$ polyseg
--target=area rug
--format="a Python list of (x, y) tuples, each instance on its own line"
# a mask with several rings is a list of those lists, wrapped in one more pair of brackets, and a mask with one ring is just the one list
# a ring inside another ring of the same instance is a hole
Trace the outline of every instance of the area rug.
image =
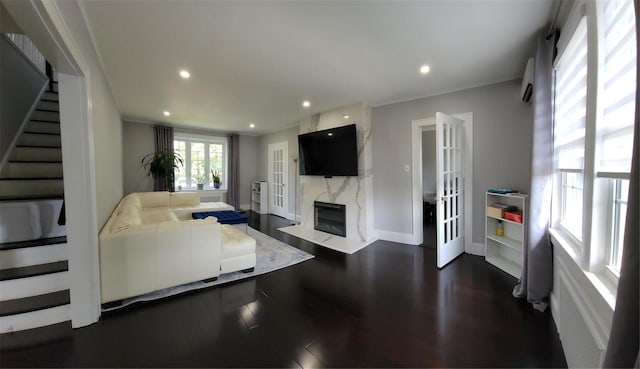
[(245, 225), (234, 225), (239, 229), (256, 239), (256, 266), (253, 272), (248, 273), (244, 273), (240, 271), (220, 275), (217, 280), (210, 282), (198, 281), (187, 284), (169, 288), (122, 300), (120, 305), (101, 309), (104, 312), (119, 309), (128, 306), (137, 302), (150, 301), (159, 299), (179, 294), (185, 292), (214, 286), (267, 273), (294, 265), (315, 257), (310, 254), (286, 244)]

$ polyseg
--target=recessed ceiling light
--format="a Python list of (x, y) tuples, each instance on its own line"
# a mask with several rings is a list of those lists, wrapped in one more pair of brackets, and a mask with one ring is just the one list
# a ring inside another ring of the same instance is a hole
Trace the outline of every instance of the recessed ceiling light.
[(430, 67), (428, 65), (424, 65), (422, 66), (421, 66), (419, 71), (420, 71), (421, 74), (428, 74), (430, 71)]
[(307, 100), (306, 100), (304, 101), (303, 101), (302, 105), (305, 109), (306, 108), (310, 107), (311, 103)]
[(169, 116), (172, 114), (168, 111), (164, 111), (163, 114), (165, 116)]
[(187, 79), (190, 78), (190, 72), (186, 70), (180, 70), (179, 74), (183, 79)]
[(344, 119), (349, 119), (349, 115), (344, 115)]
[(254, 123), (250, 123), (249, 127), (251, 128), (255, 128), (255, 124)]
[(333, 136), (333, 133), (328, 133), (328, 136)]

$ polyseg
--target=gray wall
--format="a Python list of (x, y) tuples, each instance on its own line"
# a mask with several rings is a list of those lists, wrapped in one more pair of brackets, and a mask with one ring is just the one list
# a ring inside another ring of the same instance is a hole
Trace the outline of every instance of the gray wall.
[(23, 55), (6, 37), (0, 36), (0, 43), (0, 159), (10, 148), (11, 144), (23, 122), (48, 79), (30, 62)]
[(5, 33), (12, 33), (25, 34), (20, 28), (1, 2), (0, 3), (0, 32)]
[(532, 117), (532, 106), (519, 100), (520, 80), (506, 82), (443, 95), (377, 107), (372, 109), (373, 151), (374, 223), (374, 229), (403, 233), (412, 233), (412, 206), (411, 173), (403, 173), (403, 166), (411, 163), (411, 120), (433, 117), (437, 111), (451, 114), (469, 112), (474, 113), (474, 153), (473, 184), (470, 188), (473, 195), (473, 242), (484, 243), (484, 193), (490, 187), (509, 187), (528, 192), (530, 180)]
[(152, 125), (127, 122), (123, 122), (123, 174), (124, 194), (128, 194), (134, 192), (142, 192), (153, 191), (153, 181), (152, 177), (148, 176), (142, 167), (141, 161), (144, 156), (149, 153), (154, 152), (155, 148), (154, 137), (154, 129)]
[[(56, 1), (62, 17), (67, 25), (76, 45), (88, 67), (87, 73), (91, 75), (89, 88), (87, 92), (91, 101), (91, 121), (93, 125), (92, 140), (94, 156), (94, 164), (96, 189), (97, 219), (98, 230), (102, 227), (123, 195), (123, 158), (122, 122), (116, 102), (112, 94), (102, 68), (78, 3), (74, 1)], [(64, 110), (64, 105), (60, 108)]]
[(423, 192), (427, 191), (432, 192), (436, 192), (436, 134), (435, 130), (431, 130), (422, 132), (422, 153), (423, 175)]
[[(288, 206), (289, 206), (288, 213), (294, 213), (295, 202), (295, 194), (293, 190), (295, 181), (297, 181), (296, 175), (297, 171), (291, 158), (299, 158), (298, 149), (298, 143), (297, 136), (300, 134), (298, 125), (290, 128), (266, 135), (258, 137), (258, 158), (257, 175), (255, 180), (267, 180), (268, 158), (268, 145), (274, 143), (288, 141), (288, 155), (290, 159), (288, 162), (289, 192)], [(301, 204), (297, 204), (297, 209), (295, 210), (299, 210)], [(300, 185), (296, 185), (298, 193)], [(295, 214), (299, 214), (299, 211), (295, 211)]]
[[(124, 193), (153, 191), (153, 183), (152, 178), (148, 176), (142, 167), (141, 160), (147, 154), (155, 151), (153, 125), (144, 123), (123, 122), (123, 173)], [(240, 135), (239, 162), (240, 167), (239, 180), (239, 197), (240, 205), (250, 205), (250, 183), (256, 178), (257, 164), (257, 137)], [(177, 128), (178, 131), (202, 135), (225, 137), (227, 133), (194, 129)]]

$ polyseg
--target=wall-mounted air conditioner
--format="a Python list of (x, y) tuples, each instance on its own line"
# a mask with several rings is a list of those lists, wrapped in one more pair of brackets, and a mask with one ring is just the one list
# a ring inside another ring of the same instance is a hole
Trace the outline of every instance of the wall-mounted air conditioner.
[(521, 92), (521, 100), (524, 102), (530, 102), (533, 93), (534, 73), (534, 58), (532, 57), (528, 59), (522, 81)]

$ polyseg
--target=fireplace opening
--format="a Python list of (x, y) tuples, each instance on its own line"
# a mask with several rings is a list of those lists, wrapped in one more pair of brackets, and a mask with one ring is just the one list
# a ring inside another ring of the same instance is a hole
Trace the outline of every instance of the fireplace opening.
[(341, 204), (337, 204), (314, 201), (314, 229), (344, 237), (346, 237), (346, 206)]

